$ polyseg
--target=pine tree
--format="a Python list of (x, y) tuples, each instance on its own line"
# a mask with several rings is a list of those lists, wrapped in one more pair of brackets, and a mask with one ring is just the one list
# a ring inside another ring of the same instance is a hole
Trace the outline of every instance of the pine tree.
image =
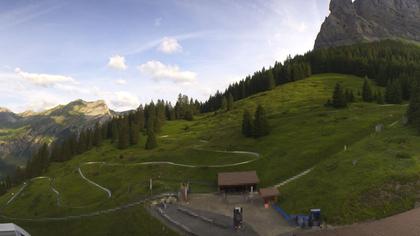
[(365, 102), (372, 102), (373, 100), (373, 95), (371, 85), (367, 78), (365, 78), (365, 79), (362, 90), (362, 100)]
[(401, 104), (402, 102), (402, 88), (400, 83), (399, 80), (392, 80), (394, 81), (389, 81), (387, 86), (386, 91), (385, 98), (387, 103), (394, 104)]
[(117, 120), (112, 120), (111, 123), (111, 128), (110, 126), (111, 132), (110, 136), (111, 140), (111, 143), (115, 143), (118, 140), (119, 134)]
[(129, 133), (129, 135), (130, 145), (134, 145), (138, 144), (139, 140), (139, 129), (137, 124), (133, 122), (130, 126)]
[(219, 108), (223, 111), (226, 111), (227, 109), (227, 100), (225, 96), (222, 97), (221, 108)]
[(274, 72), (270, 69), (271, 70), (267, 70), (265, 77), (265, 90), (273, 90), (271, 89), (275, 88), (275, 84), (276, 85), (273, 73)]
[(245, 110), (243, 114), (242, 129), (242, 134), (246, 137), (251, 137), (253, 134), (253, 122), (250, 111), (249, 110)]
[(120, 122), (118, 136), (118, 148), (120, 149), (124, 149), (128, 147), (129, 145), (129, 128), (127, 122), (123, 118)]
[(270, 133), (270, 129), (267, 117), (266, 116), (264, 108), (260, 105), (259, 104), (255, 113), (255, 116), (253, 128), (253, 133), (254, 137), (258, 138), (264, 136), (268, 135)]
[(101, 145), (102, 143), (102, 129), (100, 125), (98, 124), (100, 123), (96, 123), (95, 126), (93, 133), (94, 133), (93, 136), (93, 146), (97, 146), (97, 147)]
[(193, 112), (192, 113), (191, 109), (189, 109), (185, 112), (185, 116), (184, 119), (188, 121), (192, 121), (194, 119)]
[(420, 82), (415, 82), (411, 92), (411, 96), (409, 106), (407, 112), (407, 116), (409, 124), (416, 128), (420, 134)]
[(344, 93), (340, 83), (337, 83), (334, 90), (332, 98), (332, 104), (334, 108), (343, 108), (347, 107), (347, 103), (345, 94)]
[(227, 110), (229, 111), (233, 109), (234, 99), (231, 93), (228, 94), (227, 106)]
[(38, 153), (38, 156), (40, 164), (40, 168), (39, 172), (40, 174), (45, 173), (49, 165), (49, 153), (48, 146), (45, 142), (40, 149)]
[(146, 142), (145, 147), (145, 149), (149, 150), (153, 149), (157, 147), (157, 142), (154, 131), (153, 130), (152, 128), (148, 133)]

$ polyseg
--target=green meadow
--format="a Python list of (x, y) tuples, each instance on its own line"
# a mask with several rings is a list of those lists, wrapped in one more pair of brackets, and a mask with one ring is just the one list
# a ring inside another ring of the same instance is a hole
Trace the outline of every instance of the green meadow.
[[(93, 149), (64, 163), (53, 163), (45, 174), (54, 181), (44, 179), (28, 182), (28, 187), (9, 205), (4, 204), (20, 187), (13, 188), (10, 192), (0, 197), (1, 215), (18, 218), (15, 222), (27, 229), (33, 235), (78, 235), (82, 232), (92, 235), (167, 235), (174, 234), (151, 216), (142, 205), (102, 215), (78, 219), (50, 221), (28, 221), (21, 218), (39, 219), (45, 217), (57, 217), (84, 214), (120, 206), (159, 193), (176, 192), (182, 182), (190, 182), (193, 192), (216, 192), (216, 176), (218, 172), (256, 170), (261, 180), (262, 187), (275, 185), (310, 168), (315, 168), (310, 174), (281, 188), (281, 197), (279, 203), (292, 213), (305, 213), (312, 207), (321, 207), (333, 223), (349, 223), (361, 220), (386, 216), (412, 207), (415, 194), (408, 184), (401, 184), (407, 193), (404, 197), (393, 196), (380, 198), (382, 202), (378, 203), (375, 194), (401, 180), (409, 183), (416, 178), (418, 151), (415, 143), (419, 141), (412, 131), (398, 123), (405, 113), (406, 105), (380, 105), (360, 102), (360, 97), (346, 109), (337, 110), (323, 106), (332, 94), (335, 84), (339, 83), (357, 93), (361, 88), (364, 80), (354, 76), (335, 74), (323, 74), (277, 87), (271, 91), (258, 94), (236, 102), (232, 111), (211, 113), (198, 116), (192, 121), (167, 121), (158, 135), (158, 149), (144, 150), (145, 136), (141, 136), (140, 143), (125, 150), (118, 150), (111, 142), (105, 142), (101, 147)], [(253, 112), (259, 104), (263, 105), (267, 112), (271, 129), (271, 135), (258, 139), (242, 137), (241, 130), (242, 113), (246, 108)], [(82, 179), (78, 171), (79, 167), (86, 177), (111, 191), (113, 196), (109, 197), (106, 192)], [(385, 124), (385, 131), (375, 134), (376, 124)], [(161, 163), (147, 164), (143, 162), (169, 162), (190, 167)], [(259, 153), (259, 158), (251, 154), (232, 152), (243, 151)], [(60, 194), (58, 206), (56, 194), (51, 190), (52, 185)], [(149, 189), (150, 178), (153, 182), (153, 193)], [(350, 147), (344, 152), (344, 146)], [(383, 89), (375, 86), (376, 90)], [(234, 165), (242, 162), (246, 164)]]

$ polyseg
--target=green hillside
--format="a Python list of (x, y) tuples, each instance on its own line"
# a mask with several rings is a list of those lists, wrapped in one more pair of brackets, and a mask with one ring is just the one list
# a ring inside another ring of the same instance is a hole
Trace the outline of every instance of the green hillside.
[[(150, 196), (149, 181), (152, 177), (154, 185), (153, 194), (177, 191), (180, 183), (190, 181), (193, 192), (216, 192), (216, 173), (223, 171), (246, 170), (257, 170), (262, 186), (273, 186), (310, 168), (316, 167), (307, 177), (288, 185), (280, 190), (283, 195), (281, 202), (291, 212), (301, 213), (312, 207), (323, 207), (331, 218), (340, 223), (367, 218), (363, 217), (344, 217), (342, 213), (349, 214), (340, 201), (348, 196), (355, 196), (353, 201), (349, 201), (350, 207), (362, 201), (360, 193), (367, 193), (366, 190), (376, 191), (373, 186), (389, 186), (386, 181), (393, 178), (399, 170), (404, 170), (410, 178), (416, 167), (414, 137), (409, 138), (406, 145), (394, 138), (394, 132), (405, 138), (411, 132), (393, 123), (401, 119), (407, 108), (403, 105), (384, 105), (356, 102), (347, 109), (337, 110), (324, 107), (325, 102), (330, 98), (336, 82), (356, 91), (361, 89), (364, 80), (359, 77), (335, 74), (323, 74), (280, 86), (268, 92), (261, 93), (236, 102), (232, 111), (209, 113), (197, 117), (192, 121), (168, 121), (158, 135), (159, 148), (150, 151), (144, 149), (145, 137), (137, 145), (121, 151), (107, 141), (100, 148), (95, 148), (64, 163), (53, 163), (46, 174), (50, 179), (43, 178), (29, 181), (26, 187), (18, 186), (0, 198), (1, 214), (11, 218), (34, 235), (78, 235), (82, 233), (93, 235), (166, 235), (174, 234), (150, 216), (142, 205), (83, 218), (61, 219), (66, 216), (78, 216), (118, 207)], [(272, 131), (268, 136), (258, 139), (244, 138), (241, 133), (241, 121), (244, 108), (254, 110), (258, 104), (263, 105), (267, 112)], [(379, 216), (409, 208), (407, 201), (404, 197), (402, 202), (384, 198), (384, 204), (389, 204), (391, 211), (379, 212), (380, 205), (372, 205), (368, 213)], [(357, 167), (360, 172), (357, 190), (351, 195), (343, 188), (355, 185), (348, 177), (356, 175), (346, 166), (354, 159), (358, 159)], [(388, 128), (383, 133), (373, 136), (375, 126), (380, 123)], [(112, 194), (83, 179), (80, 172), (87, 178), (109, 190)], [(365, 210), (354, 206), (352, 214), (357, 214)], [(19, 189), (23, 189), (11, 202), (7, 203)], [(351, 149), (343, 154), (345, 144)], [(392, 150), (385, 148), (387, 143), (392, 144)], [(368, 173), (377, 164), (380, 168)], [(331, 196), (335, 201), (328, 202)]]

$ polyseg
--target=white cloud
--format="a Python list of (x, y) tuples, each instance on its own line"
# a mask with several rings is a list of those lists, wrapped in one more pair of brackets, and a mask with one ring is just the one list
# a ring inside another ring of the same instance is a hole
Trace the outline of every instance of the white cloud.
[(125, 63), (125, 58), (121, 56), (117, 55), (116, 55), (109, 58), (108, 67), (119, 70), (125, 70), (127, 69), (127, 65)]
[(166, 37), (162, 39), (158, 47), (158, 49), (159, 51), (167, 54), (171, 54), (175, 53), (180, 52), (182, 51), (182, 47), (178, 42), (176, 38)]
[(120, 91), (112, 94), (110, 94), (110, 98), (108, 99), (111, 106), (116, 108), (119, 110), (128, 110), (137, 108), (140, 104), (138, 97), (128, 92), (124, 91)]
[(153, 60), (141, 65), (138, 67), (141, 72), (152, 77), (153, 79), (158, 81), (161, 80), (170, 80), (176, 83), (190, 83), (195, 81), (197, 76), (196, 73), (189, 71), (181, 71), (179, 67), (176, 65), (166, 65), (162, 63), (159, 61), (155, 61)]
[(119, 79), (115, 81), (116, 84), (120, 85), (124, 85), (128, 82), (127, 81), (123, 79)]
[(33, 84), (38, 86), (47, 87), (59, 84), (77, 84), (77, 83), (72, 77), (60, 75), (45, 74), (31, 73), (22, 71), (20, 68), (16, 68), (15, 71), (21, 78)]

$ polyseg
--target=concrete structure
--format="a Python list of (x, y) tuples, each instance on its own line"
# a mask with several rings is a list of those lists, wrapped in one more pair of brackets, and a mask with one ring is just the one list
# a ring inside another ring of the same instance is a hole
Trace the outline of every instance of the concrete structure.
[(219, 173), (218, 176), (218, 183), (219, 191), (230, 192), (248, 192), (255, 191), (257, 187), (257, 185), (260, 181), (256, 173), (256, 171), (250, 171), (246, 172), (231, 172)]
[(28, 233), (20, 227), (12, 223), (7, 223), (3, 224), (0, 224), (0, 236), (30, 236), (30, 234)]

